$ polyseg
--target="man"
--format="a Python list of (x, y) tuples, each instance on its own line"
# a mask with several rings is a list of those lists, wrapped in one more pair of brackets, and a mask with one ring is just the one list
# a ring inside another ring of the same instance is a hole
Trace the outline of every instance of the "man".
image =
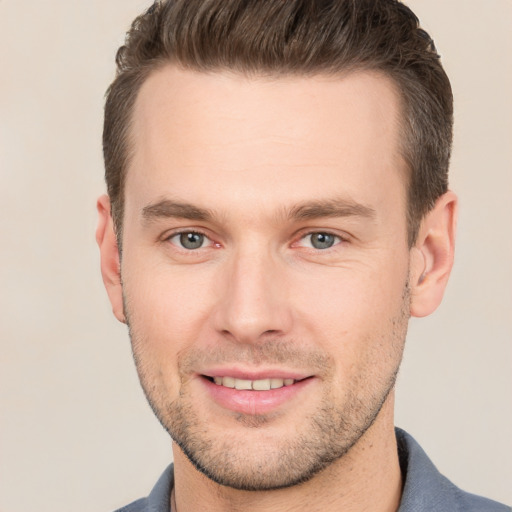
[(173, 440), (174, 465), (167, 469), (149, 496), (120, 510), (128, 511), (266, 510), (323, 511), (504, 511), (508, 507), (460, 491), (437, 472), (423, 451), (408, 434), (393, 427), (394, 386), (403, 351), (409, 317), (432, 314), (441, 301), (453, 261), (457, 198), (447, 187), (453, 113), (451, 89), (432, 42), (409, 9), (393, 0), (280, 1), (276, 0), (175, 0), (156, 3), (135, 21), (117, 58), (118, 74), (108, 92), (105, 112), (104, 149), (108, 194), (97, 201), (100, 218), (97, 234), (103, 277), (116, 318), (128, 325), (139, 378), (152, 409)]

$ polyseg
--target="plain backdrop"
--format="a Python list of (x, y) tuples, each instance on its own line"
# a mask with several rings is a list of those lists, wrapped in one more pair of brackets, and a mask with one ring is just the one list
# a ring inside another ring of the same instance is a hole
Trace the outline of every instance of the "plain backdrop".
[[(101, 146), (103, 95), (114, 74), (114, 55), (132, 18), (150, 4), (141, 0), (0, 0), (0, 495), (0, 512), (107, 512), (147, 493), (171, 458), (170, 441), (146, 404), (133, 366), (126, 329), (114, 320), (101, 281), (94, 233), (96, 221), (95, 198), (104, 191)], [(461, 198), (456, 263), (443, 305), (432, 317), (412, 321), (397, 393), (397, 424), (414, 434), (441, 471), (461, 487), (511, 504), (512, 496), (512, 132), (512, 0), (414, 0), (409, 2), (434, 38), (454, 87), (456, 102), (456, 123), (451, 185)]]

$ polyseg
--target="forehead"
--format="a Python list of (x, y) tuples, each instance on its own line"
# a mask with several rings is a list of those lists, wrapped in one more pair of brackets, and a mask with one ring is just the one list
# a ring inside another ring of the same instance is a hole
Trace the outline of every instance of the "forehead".
[(357, 199), (379, 201), (375, 194), (381, 186), (394, 186), (397, 196), (404, 196), (404, 165), (399, 153), (399, 100), (392, 81), (379, 73), (361, 72), (340, 76), (286, 77), (249, 77), (227, 72), (206, 73), (180, 69), (170, 65), (153, 73), (142, 86), (135, 105), (131, 128), (132, 156), (128, 170), (126, 206), (130, 203), (130, 192), (134, 192), (140, 202), (137, 207), (166, 195), (192, 197), (204, 207), (216, 207), (215, 200), (226, 206), (238, 199), (240, 208), (251, 199), (262, 205), (322, 198), (328, 193)]

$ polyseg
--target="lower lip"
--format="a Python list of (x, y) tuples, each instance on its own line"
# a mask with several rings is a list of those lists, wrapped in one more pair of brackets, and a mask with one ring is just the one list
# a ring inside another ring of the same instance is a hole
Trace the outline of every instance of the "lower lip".
[(308, 378), (297, 382), (292, 385), (266, 391), (240, 390), (235, 389), (216, 384), (205, 377), (201, 377), (201, 379), (214, 401), (219, 405), (224, 408), (238, 413), (252, 415), (260, 415), (269, 413), (274, 411), (291, 400), (296, 399), (298, 394), (302, 392), (313, 383), (314, 378)]

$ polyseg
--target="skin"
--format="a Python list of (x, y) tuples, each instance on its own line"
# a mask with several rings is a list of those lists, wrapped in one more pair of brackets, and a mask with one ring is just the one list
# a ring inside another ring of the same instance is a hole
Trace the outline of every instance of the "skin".
[[(398, 142), (400, 107), (393, 85), (385, 76), (364, 72), (338, 77), (249, 78), (229, 73), (204, 74), (168, 66), (152, 74), (139, 92), (132, 127), (134, 150), (127, 175), (122, 236), (124, 253), (120, 259), (106, 195), (98, 200), (100, 219), (97, 232), (104, 281), (117, 319), (128, 324), (141, 383), (157, 417), (174, 438), (175, 494), (178, 511), (207, 510), (357, 510), (392, 511), (398, 508), (402, 485), (393, 427), (394, 380), (401, 360), (409, 315), (426, 316), (440, 304), (453, 260), (456, 199), (452, 192), (443, 195), (423, 221), (414, 247), (408, 248), (406, 221), (406, 170)], [(240, 393), (243, 407), (229, 394), (219, 401), (214, 393), (220, 390), (205, 377), (233, 374), (250, 378), (285, 375), (304, 380), (271, 408)], [(183, 248), (181, 233), (200, 233), (204, 242), (198, 249)], [(317, 248), (311, 242), (315, 232), (333, 235), (331, 247)]]

